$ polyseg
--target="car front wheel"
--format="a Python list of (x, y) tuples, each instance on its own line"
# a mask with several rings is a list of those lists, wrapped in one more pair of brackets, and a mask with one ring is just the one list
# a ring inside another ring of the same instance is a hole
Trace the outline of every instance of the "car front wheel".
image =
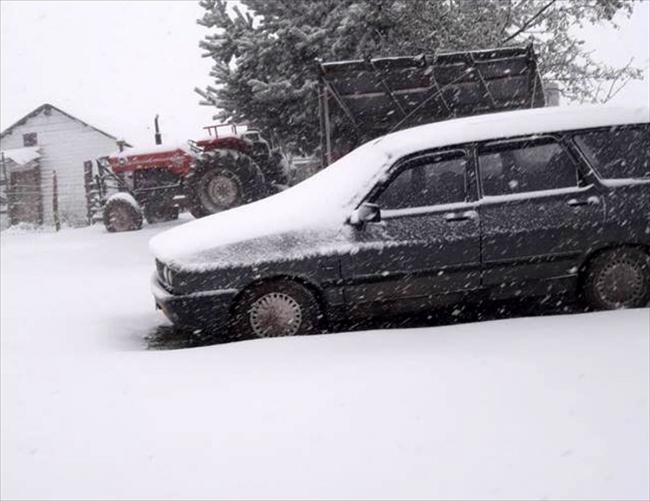
[(584, 287), (584, 295), (588, 305), (595, 309), (602, 310), (609, 310), (627, 308), (634, 308), (646, 306), (650, 300), (650, 256), (641, 250), (634, 248), (621, 248), (606, 251), (596, 257), (588, 267)]
[(261, 284), (245, 291), (234, 308), (232, 322), (232, 333), (236, 339), (250, 339), (312, 334), (320, 331), (322, 315), (319, 306), (312, 293), (300, 284), (289, 281), (274, 281)]

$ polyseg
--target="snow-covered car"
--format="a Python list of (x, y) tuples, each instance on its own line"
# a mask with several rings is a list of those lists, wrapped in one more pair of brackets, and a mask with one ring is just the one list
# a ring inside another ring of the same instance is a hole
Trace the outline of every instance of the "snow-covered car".
[(650, 111), (646, 108), (589, 107), (558, 107), (498, 113), (429, 124), (388, 135), (365, 144), (301, 184), (273, 197), (166, 231), (154, 237), (149, 245), (157, 261), (152, 290), (157, 304), (174, 324), (247, 338), (315, 333), (336, 321), (425, 311), (438, 306), (480, 300), (567, 293), (581, 296), (592, 308), (605, 309), (646, 306), (650, 298)]

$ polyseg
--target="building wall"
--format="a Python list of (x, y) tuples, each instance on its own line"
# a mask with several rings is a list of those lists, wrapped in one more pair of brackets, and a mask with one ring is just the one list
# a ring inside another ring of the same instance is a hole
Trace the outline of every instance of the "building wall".
[(6, 229), (9, 225), (9, 220), (7, 200), (7, 186), (9, 180), (5, 179), (4, 173), (0, 168), (0, 227), (0, 231)]
[(37, 136), (37, 144), (41, 150), (40, 162), (42, 169), (43, 207), (44, 225), (53, 225), (53, 172), (56, 171), (57, 176), (59, 200), (59, 211), (61, 222), (70, 225), (82, 225), (86, 223), (86, 205), (83, 167), (84, 161), (110, 154), (117, 149), (115, 140), (80, 122), (76, 121), (54, 109), (50, 109), (49, 116), (44, 112), (27, 120), (24, 124), (16, 126), (9, 134), (0, 140), (0, 149), (5, 150), (24, 147), (23, 134), (35, 132)]

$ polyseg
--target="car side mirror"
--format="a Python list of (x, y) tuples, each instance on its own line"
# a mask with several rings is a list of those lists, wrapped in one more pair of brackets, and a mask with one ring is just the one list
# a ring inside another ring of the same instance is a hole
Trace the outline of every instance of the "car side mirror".
[(381, 222), (381, 214), (380, 207), (376, 204), (368, 203), (364, 203), (352, 213), (349, 219), (349, 224), (355, 226), (359, 226), (371, 222)]

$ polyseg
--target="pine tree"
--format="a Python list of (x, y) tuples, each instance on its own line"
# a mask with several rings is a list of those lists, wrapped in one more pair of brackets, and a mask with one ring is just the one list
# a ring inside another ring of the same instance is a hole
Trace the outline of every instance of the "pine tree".
[[(198, 22), (211, 30), (199, 46), (215, 61), (211, 74), (216, 84), (198, 92), (204, 98), (203, 103), (216, 106), (219, 110), (216, 119), (254, 123), (265, 131), (272, 131), (290, 150), (311, 153), (319, 143), (316, 58), (329, 61), (478, 49), (532, 43), (538, 55), (543, 80), (559, 82), (565, 99), (583, 101), (607, 101), (631, 78), (640, 78), (641, 71), (632, 67), (614, 68), (596, 62), (573, 32), (573, 28), (588, 23), (608, 23), (617, 28), (614, 18), (617, 13), (631, 14), (634, 0), (305, 0), (241, 0), (245, 10), (227, 8), (226, 0), (201, 0), (200, 5), (207, 11)], [(600, 92), (608, 82), (608, 93)]]

